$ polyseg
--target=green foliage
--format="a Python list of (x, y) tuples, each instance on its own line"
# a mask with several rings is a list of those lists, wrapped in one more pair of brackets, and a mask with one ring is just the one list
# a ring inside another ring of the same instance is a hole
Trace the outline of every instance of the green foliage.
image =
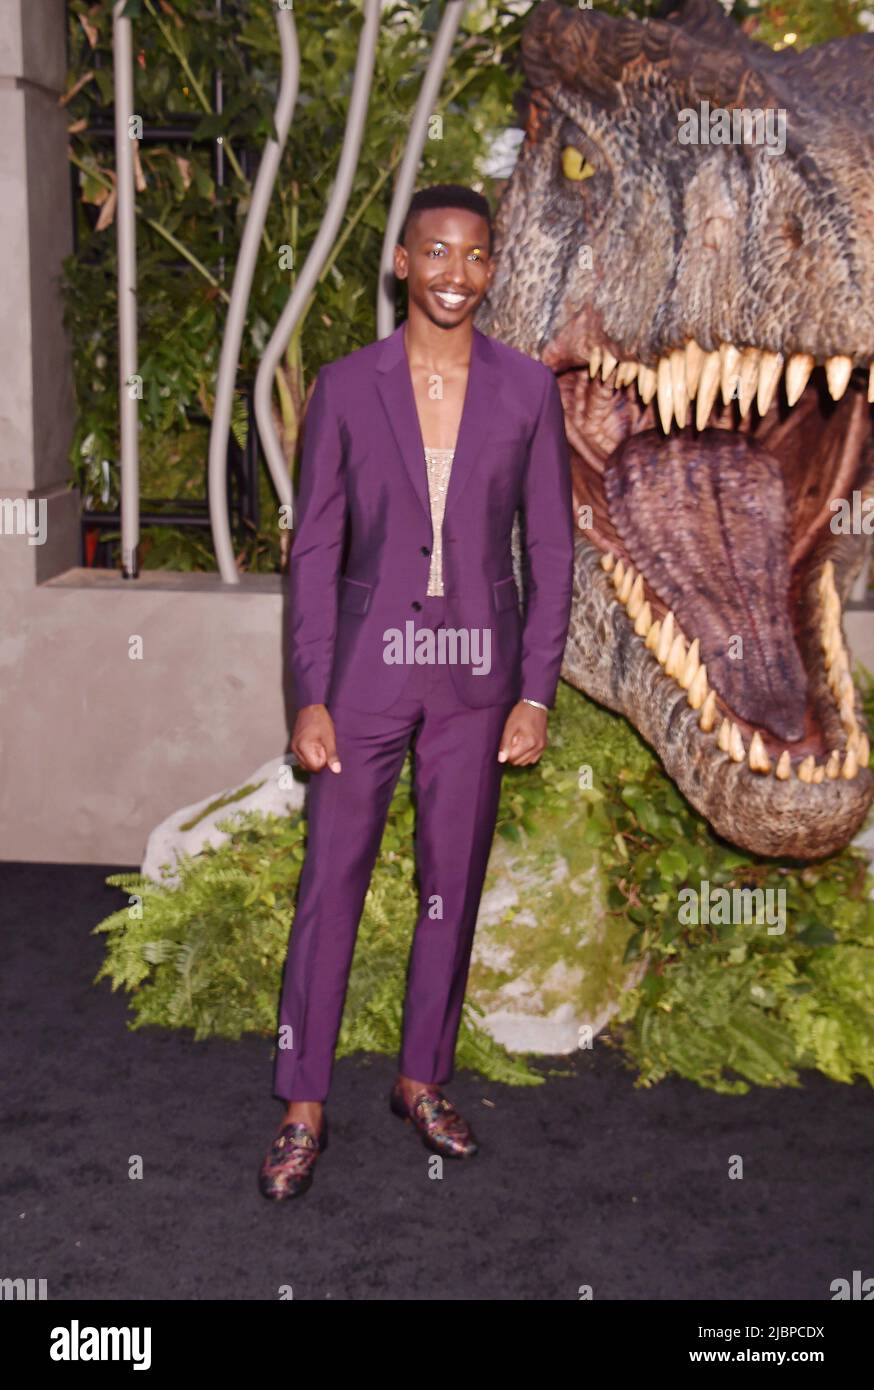
[[(865, 855), (853, 848), (817, 865), (781, 865), (742, 854), (716, 838), (663, 773), (654, 756), (627, 722), (562, 684), (551, 721), (549, 746), (537, 766), (505, 770), (497, 833), (536, 853), (541, 826), (572, 802), (585, 807), (581, 860), (595, 848), (610, 885), (608, 900), (612, 929), (631, 935), (626, 960), (644, 957), (649, 966), (639, 986), (625, 995), (614, 1037), (647, 1086), (674, 1072), (715, 1090), (741, 1092), (753, 1085), (797, 1085), (799, 1068), (815, 1068), (842, 1082), (860, 1075), (874, 1085), (874, 911)], [(160, 886), (129, 874), (107, 880), (142, 897), (142, 912), (124, 907), (94, 929), (107, 934), (109, 952), (98, 976), (130, 991), (135, 1027), (145, 1024), (191, 1028), (196, 1038), (274, 1032), (279, 986), (305, 841), (306, 819), (248, 815), (223, 846), (182, 862), (180, 888)], [(412, 838), (414, 823), (409, 759), (394, 796), (356, 947), (337, 1055), (363, 1050), (397, 1053), (406, 961), (417, 909)], [(763, 925), (682, 925), (678, 918), (679, 890), (705, 880), (722, 887), (784, 887), (788, 898), (786, 932), (770, 936)], [(467, 1000), (456, 1062), (494, 1079), (533, 1084), (541, 1079), (522, 1058), (511, 1057), (481, 1030), (475, 1005)]]
[[(139, 405), (141, 496), (205, 500), (209, 420), (230, 288), (260, 152), (274, 128), (272, 115), (281, 67), (274, 7), (268, 1), (226, 0), (221, 14), (197, 0), (141, 0), (134, 15), (135, 107), (145, 126), (189, 120), (193, 135), (184, 141), (143, 140), (137, 148), (141, 177), (136, 200), (142, 400)], [(94, 123), (112, 121), (111, 3), (70, 0), (70, 76), (71, 152), (79, 177), (78, 249), (65, 266), (64, 287), (74, 362), (76, 418), (73, 452), (74, 479), (91, 507), (117, 507), (119, 487), (117, 311), (113, 144), (94, 135)], [(374, 340), (376, 273), (392, 190), (434, 36), (428, 8), (413, 0), (399, 0), (383, 13), (362, 153), (338, 239), (284, 360), (295, 398), (281, 401), (290, 444), (300, 397), (321, 364)], [(318, 232), (339, 159), (361, 29), (361, 0), (325, 0), (294, 10), (301, 57), (300, 95), (271, 203), (255, 272), (237, 383), (252, 382), (262, 352)], [(467, 182), (495, 198), (495, 183), (477, 171), (493, 135), (515, 119), (511, 99), (520, 79), (511, 68), (523, 21), (506, 4), (495, 4), (495, 24), (481, 31), (473, 10), (458, 36), (435, 109), (444, 128), (426, 141), (418, 182)], [(193, 532), (145, 529), (140, 560), (144, 568), (215, 569), (214, 557)], [(280, 566), (277, 502), (265, 468), (260, 477), (261, 534), (237, 538), (239, 567), (272, 572)], [(249, 427), (242, 395), (234, 412), (234, 435), (241, 441)], [(225, 98), (223, 113), (216, 115), (213, 88), (218, 54)], [(219, 138), (225, 166), (224, 187), (216, 186), (215, 154)]]
[[(743, 0), (736, 4), (733, 13), (738, 20), (748, 16), (754, 25), (752, 37), (776, 47), (791, 46), (800, 51), (814, 44), (866, 32), (862, 22), (862, 15), (871, 8), (867, 0), (763, 0), (759, 3)], [(786, 46), (786, 35), (796, 35)]]

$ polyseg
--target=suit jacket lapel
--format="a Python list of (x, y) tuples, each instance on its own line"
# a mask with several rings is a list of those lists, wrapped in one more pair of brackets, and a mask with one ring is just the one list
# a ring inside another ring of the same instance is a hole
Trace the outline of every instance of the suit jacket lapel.
[[(430, 521), (430, 507), (425, 456), (409, 365), (404, 345), (402, 323), (385, 341), (377, 363), (376, 384), (400, 455), (423, 508)], [(474, 329), (471, 356), (463, 410), (446, 499), (445, 514), (454, 506), (482, 450), (489, 420), (497, 404), (500, 375), (487, 336)]]

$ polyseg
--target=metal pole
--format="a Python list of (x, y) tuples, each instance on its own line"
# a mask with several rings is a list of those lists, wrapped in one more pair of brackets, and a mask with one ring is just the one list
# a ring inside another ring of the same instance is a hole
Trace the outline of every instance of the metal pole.
[(429, 120), (432, 115), (454, 39), (468, 0), (448, 0), (442, 18), (416, 106), (396, 184), (388, 217), (381, 256), (377, 293), (376, 317), (378, 340), (387, 336), (394, 330), (393, 252), (415, 184)]
[(121, 525), (122, 571), (125, 578), (136, 578), (138, 573), (138, 547), (140, 536), (139, 510), (137, 335), (137, 287), (134, 166), (131, 121), (134, 100), (133, 83), (132, 22), (122, 16), (126, 0), (116, 0), (113, 9), (113, 44), (117, 210), (119, 353), (119, 403), (121, 462)]
[(380, 0), (365, 0), (365, 19), (360, 41), (343, 145), (331, 196), (318, 232), (290, 297), (263, 354), (255, 383), (255, 408), (261, 442), (280, 502), (284, 505), (292, 502), (292, 489), (283, 452), (273, 419), (271, 404), (275, 375), (288, 342), (303, 312), (333, 244), (348, 202), (359, 157), (371, 87), (380, 18)]
[[(241, 342), (252, 281), (269, 204), (297, 98), (299, 78), (299, 53), (293, 12), (282, 6), (276, 13), (282, 58), (281, 81), (274, 119), (278, 140), (269, 139), (263, 153), (245, 226), (233, 282), (219, 365), (213, 418), (209, 444), (208, 492), (213, 541), (219, 570), (223, 583), (240, 583), (234, 555), (228, 513), (226, 484), (228, 441)], [(290, 502), (290, 494), (280, 500)]]

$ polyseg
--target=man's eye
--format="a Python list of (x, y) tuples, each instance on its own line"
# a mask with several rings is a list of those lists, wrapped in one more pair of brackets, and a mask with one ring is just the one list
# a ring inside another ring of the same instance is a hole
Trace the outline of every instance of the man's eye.
[(580, 181), (592, 177), (597, 171), (594, 165), (584, 157), (580, 150), (573, 146), (566, 146), (562, 151), (561, 159), (563, 175), (573, 181)]

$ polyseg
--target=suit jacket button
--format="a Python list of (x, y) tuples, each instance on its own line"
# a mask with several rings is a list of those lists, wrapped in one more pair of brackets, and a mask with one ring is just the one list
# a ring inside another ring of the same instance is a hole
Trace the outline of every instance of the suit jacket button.
[(422, 604), (418, 601), (413, 601), (411, 606), (417, 611), (421, 610)]
[(423, 556), (427, 556), (431, 553), (429, 548), (423, 545), (420, 552)]

